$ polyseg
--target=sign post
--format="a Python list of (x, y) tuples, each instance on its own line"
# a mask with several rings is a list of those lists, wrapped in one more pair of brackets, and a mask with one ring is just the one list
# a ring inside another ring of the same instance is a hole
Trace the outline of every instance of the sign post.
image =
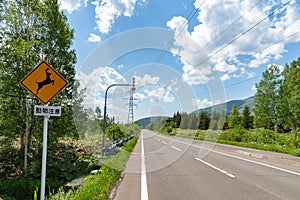
[(48, 116), (45, 115), (44, 118), (43, 136), (43, 142), (42, 159), (42, 164), (41, 181), (41, 190), (40, 199), (43, 200), (44, 200), (45, 195), (45, 191), (46, 175), (46, 168), (47, 150), (47, 141), (48, 123)]
[[(42, 61), (29, 73), (20, 81), (20, 84), (45, 105), (47, 105), (54, 97), (60, 93), (63, 88), (67, 86), (68, 82), (56, 71), (45, 61)], [(39, 116), (44, 116), (43, 139), (42, 163), (41, 182), (41, 192), (40, 199), (44, 200), (45, 194), (46, 168), (47, 148), (48, 120), (50, 116), (61, 116), (61, 107), (59, 106), (53, 107), (55, 106), (41, 106), (35, 105), (34, 111), (34, 115)]]

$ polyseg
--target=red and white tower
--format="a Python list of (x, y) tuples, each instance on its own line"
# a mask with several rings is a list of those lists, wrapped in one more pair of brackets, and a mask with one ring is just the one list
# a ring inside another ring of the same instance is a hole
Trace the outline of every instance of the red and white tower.
[(134, 102), (134, 100), (136, 100), (133, 96), (134, 93), (136, 89), (135, 84), (135, 79), (133, 76), (133, 82), (132, 87), (129, 92), (129, 101), (128, 106), (129, 104), (128, 119), (128, 123), (132, 123), (134, 122), (134, 118), (133, 107), (137, 105)]

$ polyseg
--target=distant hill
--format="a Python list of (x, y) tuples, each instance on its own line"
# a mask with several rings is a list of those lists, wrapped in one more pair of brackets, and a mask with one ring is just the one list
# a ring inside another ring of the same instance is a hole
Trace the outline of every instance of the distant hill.
[[(191, 113), (194, 113), (198, 115), (202, 112), (206, 112), (210, 116), (213, 110), (214, 109), (218, 111), (224, 110), (224, 107), (226, 111), (226, 115), (229, 115), (234, 105), (238, 107), (239, 111), (242, 112), (243, 108), (247, 105), (249, 108), (251, 112), (253, 112), (254, 104), (254, 96), (253, 96), (243, 100), (232, 100), (225, 103), (209, 107), (201, 109), (196, 110)], [(141, 126), (142, 128), (146, 128), (148, 124), (149, 124), (159, 118), (165, 119), (169, 118), (166, 116), (158, 116), (154, 117), (148, 117), (137, 120)]]
[(254, 96), (253, 96), (243, 100), (232, 100), (222, 104), (220, 104), (213, 106), (201, 109), (196, 110), (191, 113), (201, 114), (199, 113), (204, 112), (205, 112), (209, 115), (211, 115), (212, 110), (214, 109), (218, 111), (224, 110), (225, 108), (227, 116), (231, 111), (234, 105), (238, 107), (239, 111), (241, 112), (246, 105), (248, 106), (251, 112), (253, 112), (254, 104)]
[(157, 116), (153, 117), (148, 117), (137, 120), (142, 128), (146, 128), (150, 123), (158, 119), (159, 118), (161, 118), (163, 120), (169, 118), (166, 116)]

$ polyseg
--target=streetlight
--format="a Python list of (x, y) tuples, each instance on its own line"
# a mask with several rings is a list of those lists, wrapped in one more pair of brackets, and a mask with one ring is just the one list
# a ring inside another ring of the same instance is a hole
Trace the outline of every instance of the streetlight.
[(106, 115), (107, 99), (107, 94), (109, 89), (114, 86), (131, 86), (131, 84), (113, 84), (107, 87), (109, 88), (106, 89), (105, 96), (104, 112), (104, 124), (103, 131), (102, 146), (102, 157), (106, 156), (105, 155), (105, 143), (106, 127)]

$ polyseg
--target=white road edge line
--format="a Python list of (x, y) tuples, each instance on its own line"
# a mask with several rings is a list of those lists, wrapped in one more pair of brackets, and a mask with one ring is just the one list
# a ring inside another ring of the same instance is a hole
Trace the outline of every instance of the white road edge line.
[(163, 144), (168, 144), (164, 141), (162, 141)]
[[(295, 175), (300, 176), (300, 173), (298, 172), (293, 171), (285, 169), (268, 164), (252, 160), (236, 156), (221, 152), (210, 149), (203, 148), (199, 146), (192, 144), (187, 143), (177, 139), (175, 140), (184, 144), (192, 146), (196, 148), (201, 149), (208, 150), (212, 152), (226, 156), (237, 159), (252, 163), (263, 166), (274, 169), (291, 174)], [(168, 137), (162, 136), (159, 137), (167, 138)]]
[(183, 151), (181, 149), (177, 147), (172, 145), (171, 147), (176, 150), (179, 151)]
[[(278, 167), (268, 164), (252, 160), (244, 158), (243, 158), (236, 156), (221, 152), (220, 152), (213, 150), (211, 151), (215, 153), (216, 153), (230, 157), (234, 158), (248, 162), (253, 163), (259, 165), (260, 165), (274, 169), (288, 173), (295, 175), (300, 176), (300, 173), (293, 171), (285, 169)], [(197, 148), (199, 148), (198, 146)]]
[(235, 177), (233, 174), (229, 173), (228, 172), (217, 167), (201, 159), (196, 157), (195, 159), (214, 169), (232, 178), (236, 178)]
[(144, 148), (143, 135), (142, 133), (141, 140), (141, 200), (147, 200), (149, 199), (148, 196), (147, 184), (146, 167), (145, 159)]

